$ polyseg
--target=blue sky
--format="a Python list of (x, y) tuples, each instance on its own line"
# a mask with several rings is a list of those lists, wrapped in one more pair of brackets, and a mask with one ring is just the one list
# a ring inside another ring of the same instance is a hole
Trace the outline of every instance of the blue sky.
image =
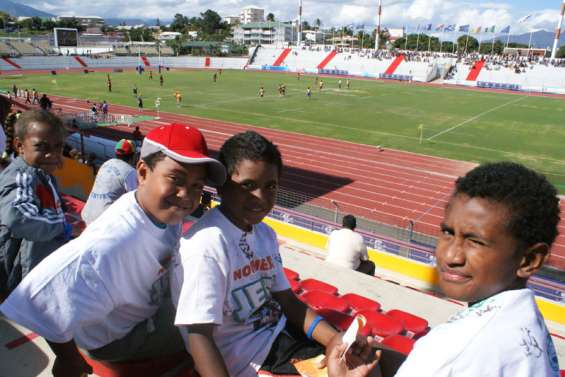
[[(383, 0), (383, 25), (390, 27), (414, 26), (428, 23), (439, 24), (470, 24), (474, 26), (485, 26), (496, 25), (498, 30), (507, 25), (512, 25), (512, 32), (526, 32), (539, 29), (554, 30), (558, 20), (562, 0), (539, 0), (535, 1), (517, 0), (488, 0), (484, 1), (460, 0)], [(236, 16), (244, 6), (253, 5), (264, 8), (266, 13), (273, 12), (276, 18), (285, 21), (296, 17), (298, 10), (298, 0), (221, 0), (98, 0), (85, 7), (85, 0), (15, 0), (56, 15), (97, 15), (103, 17), (151, 18), (170, 19), (176, 12), (189, 16), (195, 16), (207, 9), (213, 9), (223, 16)], [(377, 0), (303, 0), (303, 18), (311, 22), (318, 18), (322, 21), (322, 26), (336, 26), (353, 24), (375, 25)], [(534, 14), (526, 23), (516, 23), (520, 18), (529, 14)]]

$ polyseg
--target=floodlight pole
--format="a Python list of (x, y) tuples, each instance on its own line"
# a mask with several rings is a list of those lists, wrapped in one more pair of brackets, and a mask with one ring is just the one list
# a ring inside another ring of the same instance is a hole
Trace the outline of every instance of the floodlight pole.
[(381, 16), (382, 0), (380, 0), (378, 1), (377, 20), (377, 26), (375, 40), (375, 50), (378, 51), (379, 47), (379, 43), (381, 27)]
[(300, 46), (302, 41), (301, 42), (302, 22), (302, 0), (299, 0), (299, 5), (298, 24), (298, 30), (297, 43), (297, 47), (299, 47)]
[(552, 50), (551, 59), (555, 59), (560, 38), (561, 32), (561, 28), (563, 21), (565, 13), (565, 0), (564, 0), (561, 7), (561, 12), (559, 21), (555, 34), (555, 38)]

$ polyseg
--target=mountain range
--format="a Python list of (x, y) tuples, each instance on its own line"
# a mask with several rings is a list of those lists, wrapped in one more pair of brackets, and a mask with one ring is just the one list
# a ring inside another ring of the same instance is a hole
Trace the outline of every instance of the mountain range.
[(37, 16), (38, 17), (47, 18), (54, 17), (54, 15), (44, 12), (32, 7), (14, 2), (9, 0), (0, 0), (0, 11), (6, 12), (12, 16), (16, 17), (20, 16), (25, 17), (33, 17)]
[[(539, 48), (552, 48), (555, 36), (554, 32), (543, 31), (545, 30), (541, 30), (531, 33), (531, 41), (532, 47)], [(514, 35), (510, 35), (509, 43), (517, 43), (521, 44), (528, 45), (530, 40), (530, 33), (523, 33), (525, 34)], [(505, 45), (508, 39), (505, 34), (501, 36), (498, 36), (494, 39), (502, 41)], [(565, 45), (565, 33), (561, 33), (560, 45)], [(492, 43), (492, 38), (487, 40), (483, 39), (481, 43)], [(475, 38), (477, 37), (473, 35)]]

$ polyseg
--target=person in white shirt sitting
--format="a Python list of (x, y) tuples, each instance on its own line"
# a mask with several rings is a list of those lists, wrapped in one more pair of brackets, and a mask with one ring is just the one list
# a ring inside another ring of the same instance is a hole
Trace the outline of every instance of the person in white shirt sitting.
[[(379, 362), (384, 376), (407, 377), (467, 377), (486, 376), (509, 377), (559, 377), (560, 372), (554, 344), (536, 303), (534, 292), (527, 288), (527, 280), (539, 271), (548, 257), (551, 246), (557, 237), (560, 213), (558, 192), (545, 177), (519, 164), (508, 162), (499, 162), (477, 167), (456, 181), (455, 190), (447, 204), (436, 249), (438, 285), (449, 299), (468, 303), (468, 307), (451, 317), (446, 323), (436, 326), (426, 335), (418, 340), (410, 354), (398, 370), (385, 370), (383, 363), (388, 359), (384, 350)], [(339, 345), (330, 354), (328, 361), (330, 377), (366, 376), (367, 369), (351, 368), (339, 359)], [(373, 358), (368, 358), (366, 366), (374, 362)]]
[(325, 261), (373, 276), (375, 271), (375, 266), (373, 262), (369, 260), (366, 246), (362, 236), (358, 233), (354, 231), (356, 227), (356, 218), (352, 215), (345, 215), (342, 221), (343, 228), (339, 230), (335, 230), (330, 234), (327, 245), (328, 254)]

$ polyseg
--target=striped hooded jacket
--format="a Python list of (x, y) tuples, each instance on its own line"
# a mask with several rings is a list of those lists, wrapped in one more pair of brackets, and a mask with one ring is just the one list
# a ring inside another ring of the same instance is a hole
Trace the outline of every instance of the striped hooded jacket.
[(45, 257), (65, 243), (65, 219), (61, 200), (55, 178), (43, 170), (30, 166), (21, 157), (17, 157), (5, 170), (0, 173), (0, 293), (6, 294), (13, 290), (25, 275)]

